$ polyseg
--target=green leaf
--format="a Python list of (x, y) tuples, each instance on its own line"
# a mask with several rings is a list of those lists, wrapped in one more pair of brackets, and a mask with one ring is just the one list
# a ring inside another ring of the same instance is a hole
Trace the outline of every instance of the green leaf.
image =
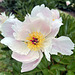
[(45, 69), (42, 71), (44, 75), (49, 75), (48, 69)]
[(51, 66), (51, 70), (56, 69), (54, 70), (66, 71), (66, 69), (64, 65), (56, 64)]
[[(62, 58), (60, 62), (58, 63), (66, 65), (69, 64), (69, 60), (68, 62), (69, 58), (68, 60), (63, 58)], [(65, 56), (65, 58), (66, 58), (66, 57)]]
[(75, 71), (75, 62), (71, 62), (71, 63), (67, 65), (67, 69), (72, 70), (74, 73)]
[(13, 75), (9, 72), (1, 72), (0, 75)]
[(68, 71), (66, 75), (75, 75), (75, 73), (71, 71)]
[(56, 75), (60, 75), (60, 71), (58, 70), (56, 70)]
[(56, 55), (52, 55), (52, 60), (53, 58), (56, 62), (60, 62), (61, 58), (61, 57)]

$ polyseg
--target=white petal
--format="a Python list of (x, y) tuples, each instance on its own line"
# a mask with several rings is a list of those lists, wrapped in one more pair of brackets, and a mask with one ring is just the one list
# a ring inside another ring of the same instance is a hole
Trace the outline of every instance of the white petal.
[(69, 37), (61, 36), (61, 37), (53, 39), (53, 42), (52, 51), (49, 53), (53, 54), (57, 54), (58, 52), (64, 55), (71, 55), (73, 52), (70, 50), (74, 49), (74, 44)]
[(1, 15), (2, 16), (5, 18), (8, 18), (8, 16), (6, 16), (5, 12), (2, 12)]
[(60, 19), (55, 19), (57, 20), (53, 21), (51, 28), (50, 37), (55, 37), (58, 33), (61, 25), (63, 25), (61, 17)]
[(12, 24), (13, 25), (18, 22), (20, 21), (16, 19), (9, 19), (5, 22), (4, 22), (1, 28), (2, 35), (5, 37), (9, 37), (13, 36), (13, 32), (14, 32), (12, 28)]
[[(9, 18), (8, 15), (7, 17), (4, 11), (2, 14), (1, 12), (0, 19), (0, 31), (3, 24), (4, 23), (8, 20), (9, 22), (9, 19), (14, 19), (16, 17), (14, 15), (10, 14)], [(9, 24), (8, 25), (9, 27)]]
[(44, 34), (48, 34), (50, 32), (50, 28), (47, 22), (43, 20), (39, 19), (31, 23), (31, 31), (36, 31), (40, 32)]
[(26, 72), (32, 70), (37, 67), (37, 66), (40, 62), (43, 56), (42, 52), (39, 52), (39, 59), (36, 60), (30, 63), (26, 63), (24, 61), (22, 65), (21, 69), (22, 67), (21, 72)]
[(0, 0), (1, 3), (3, 0)]
[(5, 12), (3, 12), (2, 14), (1, 12), (0, 19), (0, 32), (1, 30), (2, 25), (8, 18), (5, 14)]
[(50, 61), (50, 52), (51, 48), (49, 47), (47, 47), (44, 52), (47, 60)]
[(48, 42), (44, 44), (44, 52), (47, 60), (50, 61), (50, 52), (52, 48), (52, 39), (51, 38), (47, 38), (46, 42)]
[(20, 40), (25, 41), (28, 36), (29, 36), (30, 32), (30, 30), (22, 28), (22, 29), (19, 30), (21, 31), (15, 32), (13, 33), (13, 37), (14, 36), (16, 40)]
[(13, 58), (18, 61), (28, 63), (32, 62), (39, 58), (39, 54), (38, 51), (31, 51), (27, 54), (29, 55), (23, 55), (13, 52), (12, 54), (12, 58)]
[(71, 4), (71, 2), (70, 1), (66, 1), (66, 4), (67, 6)]
[(58, 10), (56, 9), (51, 9), (52, 16), (54, 20), (57, 19), (59, 19), (60, 15)]
[(8, 37), (7, 37), (3, 39), (2, 38), (1, 43), (6, 45), (13, 51), (20, 54), (27, 55), (28, 54), (30, 50), (29, 49), (25, 43), (20, 41), (16, 41), (15, 39)]
[(32, 17), (34, 17), (38, 14), (40, 13), (47, 17), (50, 17), (51, 16), (51, 12), (49, 8), (47, 6), (46, 8), (44, 4), (43, 4), (40, 6), (38, 5), (33, 8), (31, 14)]
[(34, 19), (30, 21), (32, 22), (28, 23), (30, 22), (26, 23), (28, 22), (23, 22), (23, 25), (20, 26), (19, 24), (17, 28), (16, 25), (12, 27), (14, 28), (12, 29), (15, 29), (14, 36), (17, 40), (21, 40), (25, 41), (26, 37), (28, 37), (31, 32), (37, 32), (35, 31), (40, 32), (46, 35), (50, 32), (50, 28), (47, 22), (43, 20), (38, 18), (36, 19), (32, 18)]
[(27, 36), (28, 38), (30, 31), (28, 26), (29, 22), (30, 21), (26, 21), (22, 22), (14, 23), (16, 24), (12, 26), (12, 28), (14, 31), (13, 36), (14, 36), (16, 40), (20, 40), (25, 41), (26, 39)]

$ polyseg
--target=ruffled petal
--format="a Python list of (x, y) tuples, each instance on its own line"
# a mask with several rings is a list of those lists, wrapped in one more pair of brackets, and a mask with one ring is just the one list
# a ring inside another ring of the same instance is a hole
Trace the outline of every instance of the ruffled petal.
[(32, 62), (38, 59), (39, 57), (39, 52), (37, 51), (31, 51), (27, 54), (29, 55), (22, 55), (15, 52), (12, 53), (12, 58), (13, 58), (18, 61), (28, 63)]
[(5, 12), (3, 12), (2, 14), (1, 12), (0, 19), (0, 30), (1, 32), (1, 28), (2, 24), (9, 18), (5, 15)]
[(38, 19), (36, 20), (32, 22), (31, 21), (30, 28), (31, 32), (35, 32), (34, 31), (36, 32), (37, 31), (42, 33), (46, 35), (50, 32), (50, 27), (47, 22), (41, 19)]
[(2, 35), (5, 37), (13, 37), (13, 32), (14, 32), (12, 28), (12, 25), (16, 24), (14, 23), (19, 23), (19, 20), (15, 19), (9, 19), (5, 22), (4, 22), (1, 28)]
[(47, 38), (46, 41), (46, 43), (44, 43), (44, 53), (46, 57), (47, 60), (50, 61), (50, 52), (52, 48), (52, 38)]
[(53, 20), (61, 18), (60, 17), (60, 15), (58, 10), (56, 9), (52, 9), (51, 11), (53, 19)]
[(36, 60), (30, 63), (26, 63), (24, 61), (22, 65), (21, 69), (22, 67), (21, 72), (25, 72), (33, 70), (35, 67), (36, 69), (36, 67), (40, 62), (43, 56), (42, 52), (39, 52), (39, 59)]
[(28, 26), (29, 24), (29, 22), (27, 21), (23, 21), (25, 22), (17, 23), (16, 24), (12, 26), (12, 28), (14, 31), (13, 35), (17, 41), (18, 40), (25, 41), (27, 39), (25, 38), (29, 36), (29, 32), (30, 34), (31, 32)]
[(24, 42), (18, 41), (12, 38), (8, 37), (7, 37), (3, 39), (2, 38), (1, 43), (7, 45), (12, 51), (20, 54), (27, 55), (29, 52), (30, 51), (26, 44)]
[[(29, 35), (31, 31), (29, 29), (25, 29), (24, 28), (20, 29), (20, 31), (16, 32), (13, 33), (13, 37), (14, 36), (16, 40), (26, 41), (26, 39)], [(25, 28), (26, 28), (26, 27), (25, 26)]]
[[(44, 35), (47, 35), (48, 33), (50, 33), (50, 27), (46, 21), (43, 20), (38, 18), (35, 19), (34, 17), (33, 20), (30, 20), (30, 23), (28, 22), (28, 23), (26, 22), (23, 23), (23, 25), (20, 26), (20, 25), (18, 25), (18, 28), (16, 27), (17, 25), (13, 26), (13, 29), (15, 29), (14, 36), (17, 40), (22, 40), (22, 41), (25, 41), (27, 36), (28, 37), (31, 32), (40, 32), (43, 33)], [(17, 30), (16, 30), (17, 29)]]
[(74, 49), (74, 44), (69, 37), (62, 36), (58, 38), (54, 38), (53, 40), (52, 51), (49, 53), (53, 54), (57, 54), (58, 52), (64, 55), (71, 55), (73, 52), (70, 50)]
[(49, 8), (47, 6), (46, 8), (44, 4), (43, 4), (40, 6), (38, 5), (33, 8), (31, 12), (31, 16), (34, 17), (38, 15), (40, 13), (44, 15), (46, 17), (51, 17), (51, 12)]
[(51, 47), (52, 46), (48, 47), (44, 50), (45, 55), (47, 60), (50, 61), (50, 55)]
[(60, 19), (56, 19), (56, 20), (52, 22), (51, 28), (50, 37), (55, 37), (58, 33), (61, 25), (63, 25), (61, 17)]

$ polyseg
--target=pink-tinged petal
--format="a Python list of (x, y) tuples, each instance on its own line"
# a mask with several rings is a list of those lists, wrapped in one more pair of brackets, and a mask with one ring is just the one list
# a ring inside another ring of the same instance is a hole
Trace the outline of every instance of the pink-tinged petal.
[(71, 55), (73, 52), (70, 50), (74, 49), (74, 44), (69, 37), (62, 36), (58, 38), (54, 38), (53, 41), (52, 45), (53, 43), (52, 47), (52, 51), (49, 53), (53, 54), (57, 54), (58, 52), (64, 55)]
[[(12, 28), (15, 29), (15, 30), (14, 34), (13, 34), (16, 39), (19, 40), (25, 41), (27, 39), (25, 38), (29, 36), (29, 33), (33, 32), (37, 32), (35, 31), (40, 32), (46, 35), (50, 32), (50, 28), (47, 22), (41, 19), (37, 18), (38, 19), (33, 18), (33, 20), (29, 20), (32, 22), (28, 23), (30, 22), (26, 23), (28, 22), (24, 22), (22, 26), (19, 26), (18, 24), (18, 29), (16, 26), (16, 25)], [(17, 32), (16, 29), (16, 27), (17, 28)]]
[(23, 42), (15, 40), (14, 38), (7, 37), (3, 39), (2, 38), (1, 43), (7, 45), (12, 51), (20, 54), (27, 55), (29, 52), (30, 51), (26, 44)]
[[(4, 22), (6, 22), (7, 21), (7, 19), (14, 19), (15, 16), (11, 14), (11, 13), (9, 17), (8, 16), (6, 16), (5, 12), (2, 12), (0, 16), (0, 31), (1, 31), (1, 28)], [(9, 20), (8, 20), (9, 21)]]
[(26, 29), (27, 28), (24, 29), (23, 27), (20, 31), (16, 32), (13, 33), (13, 37), (14, 36), (16, 40), (20, 40), (25, 41), (28, 36), (29, 36), (30, 30)]
[(56, 9), (52, 9), (51, 11), (53, 19), (56, 20), (54, 19), (59, 19), (60, 15), (58, 10)]
[(13, 58), (18, 61), (28, 63), (32, 62), (38, 59), (39, 57), (39, 52), (37, 51), (31, 51), (26, 55), (22, 55), (15, 52), (12, 53), (12, 58)]
[(40, 13), (47, 17), (51, 17), (51, 12), (49, 8), (47, 6), (46, 8), (44, 4), (43, 4), (40, 6), (38, 5), (33, 8), (31, 14), (32, 17), (34, 17), (38, 15)]
[(36, 32), (37, 31), (42, 33), (46, 35), (50, 32), (50, 26), (48, 25), (49, 23), (44, 20), (38, 18), (38, 19), (35, 20), (30, 23), (32, 24), (29, 24), (29, 25), (31, 32), (35, 32), (34, 31)]
[(12, 26), (12, 28), (14, 31), (13, 35), (17, 41), (18, 40), (25, 41), (27, 39), (25, 38), (29, 36), (29, 33), (31, 33), (28, 26), (29, 22), (30, 21), (25, 20), (27, 21), (15, 23), (16, 24)]
[(44, 43), (44, 53), (46, 57), (47, 60), (50, 61), (50, 52), (52, 48), (52, 38), (46, 38), (46, 43)]
[(36, 60), (30, 63), (26, 63), (24, 61), (22, 65), (21, 69), (22, 67), (21, 72), (25, 72), (30, 71), (37, 67), (37, 66), (40, 62), (43, 56), (42, 52), (39, 52), (39, 59)]
[(24, 23), (25, 22), (30, 23), (30, 16), (31, 18), (30, 14), (27, 14), (25, 17)]
[(66, 4), (67, 6), (71, 4), (71, 2), (70, 1), (66, 1)]
[(4, 1), (5, 0), (0, 0), (0, 2)]
[(1, 25), (1, 24), (5, 22), (8, 18), (5, 14), (5, 11), (4, 14), (3, 12), (1, 16), (0, 14), (0, 27)]
[(14, 32), (12, 28), (12, 24), (13, 26), (14, 24), (19, 22), (19, 20), (15, 19), (8, 19), (6, 22), (5, 21), (1, 27), (1, 31), (3, 36), (6, 37), (13, 37), (13, 32)]
[(46, 57), (47, 60), (50, 61), (50, 56), (51, 46), (46, 48), (45, 47), (44, 53)]
[(56, 20), (52, 22), (50, 35), (51, 37), (55, 37), (58, 33), (61, 25), (63, 25), (61, 17), (60, 19), (56, 19)]
[[(47, 22), (45, 22), (44, 20), (41, 20), (39, 19), (37, 21), (35, 21), (32, 23), (33, 24), (32, 29), (35, 28), (34, 31), (38, 31), (42, 33), (45, 34), (45, 35), (48, 34), (50, 32), (50, 28)], [(36, 29), (36, 30), (35, 30)], [(33, 31), (33, 30), (32, 31)]]

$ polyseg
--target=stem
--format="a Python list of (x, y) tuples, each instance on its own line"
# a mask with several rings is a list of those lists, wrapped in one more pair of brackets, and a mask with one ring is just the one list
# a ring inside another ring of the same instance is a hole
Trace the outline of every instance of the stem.
[(51, 60), (54, 66), (54, 62), (51, 56)]
[(1, 39), (4, 39), (2, 38), (4, 37), (0, 36)]

